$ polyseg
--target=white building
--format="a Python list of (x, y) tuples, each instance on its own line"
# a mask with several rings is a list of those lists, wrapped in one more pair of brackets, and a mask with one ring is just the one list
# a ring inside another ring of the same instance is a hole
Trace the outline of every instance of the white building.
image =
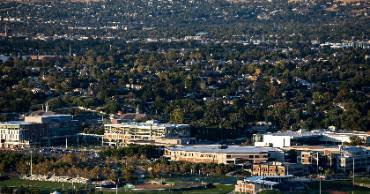
[(128, 122), (113, 124), (105, 124), (104, 127), (105, 128), (104, 135), (104, 141), (110, 145), (116, 145), (139, 144), (147, 144), (168, 145), (189, 144), (192, 140), (190, 137), (190, 126), (187, 124), (179, 124), (159, 123), (155, 121), (148, 121), (146, 122)]
[(37, 125), (31, 123), (20, 121), (14, 121), (10, 122), (0, 123), (0, 148), (24, 148), (29, 147), (29, 139), (27, 138), (28, 134), (28, 130), (37, 126)]
[(263, 163), (269, 160), (284, 161), (284, 152), (280, 149), (268, 147), (243, 146), (233, 145), (228, 146), (224, 145), (217, 145), (213, 144), (211, 145), (192, 145), (169, 147), (165, 148), (164, 156), (171, 159), (173, 161), (184, 161), (196, 163), (206, 163), (229, 164), (236, 164), (248, 162), (255, 163)]
[(289, 147), (298, 144), (303, 144), (313, 142), (320, 144), (343, 144), (351, 142), (351, 137), (356, 136), (363, 140), (365, 144), (370, 144), (370, 134), (363, 132), (335, 132), (319, 130), (314, 130), (309, 132), (295, 131), (290, 131), (271, 133), (264, 134), (262, 135), (258, 134), (254, 134), (253, 138), (255, 143), (253, 144), (256, 146), (263, 146), (283, 148), (284, 147)]
[(279, 135), (267, 134), (262, 136), (263, 140), (264, 141), (259, 142), (255, 142), (254, 146), (259, 146), (274, 147), (278, 147), (280, 148), (285, 147), (289, 147), (290, 145), (290, 139), (293, 137), (285, 135)]

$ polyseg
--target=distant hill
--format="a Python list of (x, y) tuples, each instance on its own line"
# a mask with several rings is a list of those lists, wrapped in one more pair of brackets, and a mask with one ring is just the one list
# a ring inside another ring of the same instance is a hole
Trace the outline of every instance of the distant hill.
[[(369, 0), (334, 0), (335, 3), (342, 3), (349, 4), (362, 2), (366, 2)], [(303, 2), (308, 0), (306, 0), (289, 0), (287, 1), (291, 3), (298, 2)], [(232, 1), (247, 1), (245, 0), (229, 0)], [(309, 0), (310, 1), (314, 2), (319, 0)]]
[(40, 2), (46, 2), (59, 1), (74, 2), (80, 2), (84, 3), (83, 2), (87, 3), (92, 2), (102, 2), (106, 0), (4, 0), (4, 2), (16, 2), (25, 3)]

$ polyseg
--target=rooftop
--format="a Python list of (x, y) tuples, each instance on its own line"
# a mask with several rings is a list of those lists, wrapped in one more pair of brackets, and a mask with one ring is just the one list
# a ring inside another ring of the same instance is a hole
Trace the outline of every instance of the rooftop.
[(308, 132), (291, 131), (286, 131), (282, 132), (281, 131), (273, 133), (268, 133), (264, 135), (280, 136), (287, 136), (295, 138), (302, 137), (307, 137), (311, 136), (322, 135), (322, 133), (318, 131)]
[[(256, 176), (248, 177), (244, 178), (244, 182), (250, 182), (265, 185), (273, 186), (279, 184), (279, 179), (292, 178), (295, 176), (291, 175), (286, 175), (284, 176)], [(272, 179), (276, 179), (276, 181), (271, 181)], [(266, 179), (270, 179), (270, 181), (264, 180)]]
[(31, 125), (35, 123), (33, 123), (22, 121), (8, 121), (6, 122), (1, 122), (0, 125)]
[(134, 122), (125, 122), (117, 124), (106, 124), (105, 126), (125, 127), (137, 127), (148, 128), (152, 126), (159, 127), (169, 128), (180, 127), (189, 127), (189, 125), (187, 124), (179, 124), (163, 123), (159, 123), (155, 121), (140, 122), (136, 122), (132, 121)]
[(340, 135), (344, 136), (353, 135), (370, 135), (365, 132), (357, 131), (337, 131), (337, 132), (320, 129), (321, 130), (314, 130), (305, 132), (301, 131), (280, 131), (273, 133), (267, 133), (263, 135), (280, 136), (288, 136), (293, 138), (306, 137), (314, 136), (329, 135)]
[(183, 151), (194, 152), (215, 153), (250, 153), (271, 152), (281, 152), (281, 150), (276, 148), (270, 147), (266, 147), (246, 146), (241, 146), (235, 145), (227, 146), (226, 148), (222, 149), (221, 150), (220, 145), (193, 145), (189, 146), (179, 146), (167, 148), (173, 151)]
[(58, 114), (54, 112), (50, 111), (40, 111), (42, 110), (33, 112), (29, 115), (27, 116), (30, 117), (40, 116), (43, 117), (59, 117), (72, 116), (68, 114)]

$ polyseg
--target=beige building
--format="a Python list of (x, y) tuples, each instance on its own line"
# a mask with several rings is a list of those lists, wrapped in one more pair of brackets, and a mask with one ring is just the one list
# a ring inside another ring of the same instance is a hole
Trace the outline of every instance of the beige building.
[(317, 168), (321, 167), (333, 169), (340, 171), (348, 172), (352, 170), (353, 164), (355, 162), (356, 171), (363, 171), (370, 172), (370, 150), (368, 147), (360, 146), (338, 146), (334, 147), (318, 146), (293, 146), (288, 148), (284, 148), (285, 151), (292, 150), (297, 151), (298, 155), (298, 162), (304, 165), (312, 165), (317, 167)]
[(261, 164), (254, 164), (252, 168), (252, 175), (255, 176), (282, 176), (286, 175), (286, 170), (285, 166), (281, 165), (277, 165)]
[(340, 147), (336, 146), (332, 147), (324, 146), (290, 146), (292, 147), (283, 148), (284, 151), (295, 150), (298, 154), (298, 163), (306, 165), (317, 165), (318, 159), (322, 161), (322, 160), (326, 160), (328, 164), (326, 165), (332, 166), (334, 163), (333, 159), (336, 155), (340, 153)]
[(190, 136), (190, 126), (186, 124), (161, 124), (157, 122), (153, 121), (149, 121), (145, 122), (132, 122), (112, 124), (105, 124), (104, 139), (105, 143), (112, 145), (118, 145), (116, 146), (131, 144), (145, 144), (168, 145), (174, 145), (187, 144), (191, 143), (192, 139)]
[(38, 126), (30, 123), (19, 121), (13, 121), (11, 122), (0, 123), (0, 148), (25, 148), (29, 147), (30, 143), (27, 137), (28, 130), (30, 130)]
[(283, 162), (268, 162), (270, 163), (260, 164), (254, 164), (252, 167), (252, 176), (277, 176), (294, 175), (301, 175), (305, 174), (305, 168), (303, 165), (299, 164)]
[(244, 193), (253, 194), (257, 193), (261, 189), (259, 185), (257, 184), (255, 184), (243, 181), (244, 180), (238, 180), (235, 186), (234, 192), (235, 191), (237, 193)]
[(254, 163), (263, 163), (270, 159), (273, 160), (284, 160), (284, 153), (280, 149), (268, 147), (241, 146), (231, 145), (233, 146), (206, 145), (195, 145), (193, 146), (181, 146), (169, 147), (165, 149), (164, 156), (169, 158), (174, 161), (184, 161), (198, 163), (234, 164), (249, 162)]
[(287, 184), (295, 177), (292, 175), (285, 175), (283, 176), (254, 176), (246, 177), (242, 180), (238, 180), (235, 186), (234, 192), (237, 193), (242, 193), (255, 194), (260, 192), (264, 190), (271, 190), (278, 185), (282, 183)]

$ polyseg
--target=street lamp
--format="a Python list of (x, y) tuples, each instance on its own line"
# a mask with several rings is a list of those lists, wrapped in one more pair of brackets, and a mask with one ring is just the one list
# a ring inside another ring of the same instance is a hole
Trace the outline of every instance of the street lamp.
[(322, 185), (321, 187), (322, 183), (322, 179), (325, 179), (325, 176), (321, 175), (319, 177), (319, 194), (323, 193), (322, 192)]
[(119, 178), (118, 179), (116, 185), (116, 194), (118, 194), (118, 190)]
[(352, 164), (353, 162), (352, 168), (353, 166), (352, 173), (352, 183), (354, 188), (355, 184), (355, 158), (353, 154), (352, 159)]

